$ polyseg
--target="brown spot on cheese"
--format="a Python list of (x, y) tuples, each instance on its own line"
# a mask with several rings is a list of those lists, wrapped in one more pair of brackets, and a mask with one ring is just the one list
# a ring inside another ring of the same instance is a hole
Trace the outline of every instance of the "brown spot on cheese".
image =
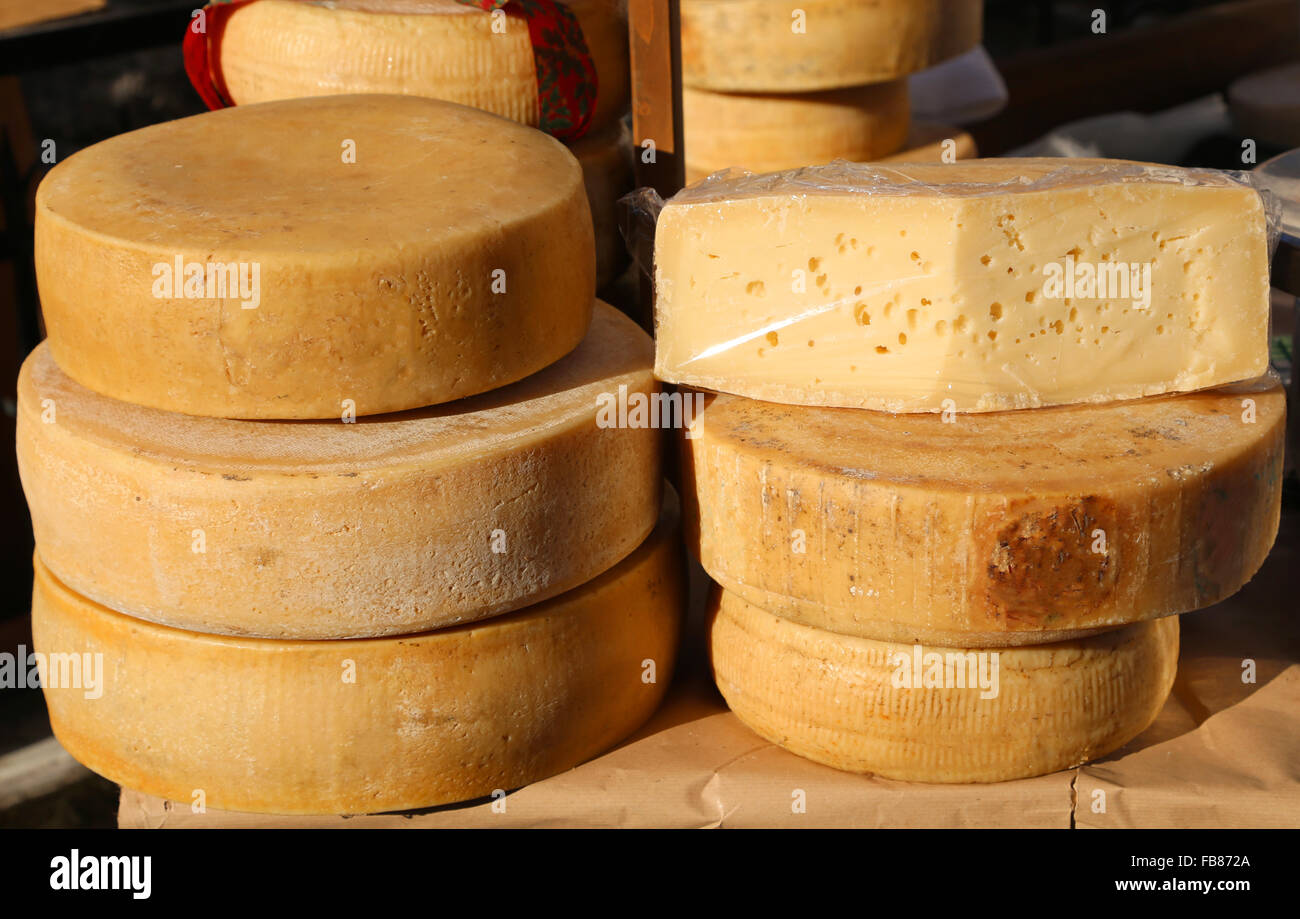
[[(987, 615), (1004, 629), (1051, 627), (1064, 628), (1073, 623), (1086, 621), (1093, 610), (1106, 605), (1115, 588), (1117, 566), (1115, 557), (1122, 524), (1114, 501), (1089, 495), (1071, 503), (1064, 502), (1046, 506), (1032, 498), (1013, 503), (994, 525), (998, 527), (989, 549), (986, 570)], [(1093, 531), (1104, 530), (1107, 554), (1093, 553)]]

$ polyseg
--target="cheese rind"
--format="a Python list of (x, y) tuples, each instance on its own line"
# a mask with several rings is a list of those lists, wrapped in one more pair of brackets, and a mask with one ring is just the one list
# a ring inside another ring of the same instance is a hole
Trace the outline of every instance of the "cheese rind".
[(859, 410), (791, 407), (724, 395), (709, 397), (682, 440), (687, 543), (712, 579), (752, 603), (806, 625), (875, 639), (971, 647), (1033, 644), (1208, 606), (1233, 594), (1260, 568), (1278, 531), (1286, 398), (1279, 384), (1267, 382), (1256, 388), (1241, 387), (1090, 407), (1079, 406), (972, 416), (893, 415)]
[(1267, 370), (1269, 302), (1268, 216), (1258, 190), (1229, 174), (1104, 160), (1000, 159), (938, 164), (836, 164), (768, 175), (721, 178), (687, 188), (664, 205), (655, 233), (657, 374), (666, 381), (792, 404), (845, 406), (895, 412), (985, 412), (1081, 402), (1099, 402), (1199, 389), (1255, 378)]
[[(994, 782), (1040, 775), (1076, 766), (1120, 748), (1152, 723), (1172, 689), (1178, 658), (1178, 622), (1175, 617), (1130, 626), (1074, 641), (992, 652), (883, 642), (839, 635), (786, 621), (723, 590), (715, 595), (709, 642), (714, 675), (722, 695), (739, 719), (761, 736), (798, 755), (835, 768), (906, 781), (943, 783)], [(942, 655), (943, 680), (939, 675), (928, 655)]]
[(135, 616), (194, 631), (279, 638), (321, 639), (395, 634), (447, 626), (519, 609), (589, 581), (631, 553), (653, 527), (659, 508), (662, 446), (657, 429), (599, 427), (600, 398), (657, 391), (651, 372), (652, 342), (629, 318), (600, 303), (589, 335), (573, 354), (517, 384), (451, 405), (347, 423), (335, 422), (250, 422), (177, 415), (109, 399), (78, 385), (59, 369), (43, 345), (27, 360), (20, 375), (17, 432), (19, 467), (42, 560), (71, 588), (106, 606)]
[(877, 84), (802, 94), (736, 94), (684, 88), (682, 93), (684, 145), (687, 159), (686, 179), (689, 184), (725, 168), (740, 168), (762, 173), (827, 163), (838, 158), (853, 161), (875, 160), (899, 150), (907, 137), (909, 121), (907, 80), (902, 79)]
[(614, 569), (566, 594), (509, 616), (476, 625), (390, 638), (347, 641), (274, 641), (198, 635), (133, 619), (92, 603), (61, 584), (37, 560), (33, 607), (34, 648), (41, 654), (100, 655), (101, 696), (87, 699), (82, 689), (44, 687), (51, 724), (62, 746), (86, 766), (123, 786), (180, 801), (192, 801), (199, 790), (212, 808), (283, 814), (365, 813), (434, 806), (507, 791), (573, 767), (612, 746), (640, 726), (658, 706), (672, 677), (683, 609), (684, 581), (674, 523), (668, 515), (648, 541)]
[(681, 7), (681, 52), (683, 85), (694, 88), (738, 92), (801, 92), (861, 85), (897, 79), (964, 52), (978, 44), (982, 34), (982, 0), (764, 0), (683, 0)]
[(889, 163), (916, 162), (946, 162), (972, 159), (979, 156), (975, 139), (966, 131), (956, 126), (930, 122), (917, 122), (913, 121), (902, 148), (896, 152), (876, 158), (878, 162)]
[(634, 155), (630, 131), (621, 123), (600, 132), (591, 133), (571, 145), (571, 150), (581, 165), (592, 217), (596, 251), (596, 287), (601, 290), (621, 273), (629, 261), (626, 247), (619, 229), (618, 199), (634, 188), (633, 161)]
[[(216, 42), (215, 66), (233, 103), (245, 104), (309, 96), (362, 93), (409, 94), (472, 106), (532, 126), (539, 123), (536, 66), (526, 18), (510, 9), (498, 15), (450, 0), (337, 0), (328, 4), (293, 0), (260, 0), (232, 12)], [(597, 72), (598, 90), (592, 126), (610, 125), (622, 116), (630, 101), (626, 5), (618, 0), (566, 0), (577, 18)]]
[[(341, 418), (346, 411), (370, 415), (450, 401), (509, 384), (558, 360), (579, 344), (590, 320), (595, 278), (591, 220), (580, 167), (563, 145), (542, 133), (466, 107), (407, 96), (330, 96), (224, 109), (123, 134), (78, 152), (50, 170), (36, 193), (35, 264), (50, 345), (59, 364), (79, 383), (117, 399), (188, 414), (249, 418)], [(232, 266), (247, 284), (237, 295), (217, 265)]]

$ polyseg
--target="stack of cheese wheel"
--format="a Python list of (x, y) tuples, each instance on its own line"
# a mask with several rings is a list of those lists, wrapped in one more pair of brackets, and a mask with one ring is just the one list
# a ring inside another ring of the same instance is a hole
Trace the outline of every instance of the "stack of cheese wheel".
[(657, 376), (694, 389), (697, 404), (682, 444), (688, 543), (717, 585), (711, 629), (711, 663), (722, 693), (741, 720), (778, 745), (831, 766), (898, 779), (935, 782), (996, 781), (1068, 768), (1118, 749), (1152, 722), (1172, 687), (1178, 651), (1178, 614), (1217, 603), (1240, 588), (1260, 566), (1277, 533), (1285, 400), (1267, 368), (1268, 254), (1266, 211), (1255, 188), (1225, 173), (1098, 160), (980, 160), (889, 167), (842, 163), (774, 175), (710, 179), (672, 198), (656, 227)]
[[(515, 4), (493, 13), (453, 0), (255, 0), (231, 12), (213, 43), (212, 68), (231, 101), (242, 104), (330, 94), (395, 93), (424, 96), (473, 106), (532, 126), (539, 124), (539, 85), (528, 20)], [(596, 71), (596, 104), (588, 132), (570, 145), (582, 166), (595, 229), (598, 290), (619, 274), (627, 262), (618, 229), (615, 201), (633, 186), (631, 136), (623, 121), (631, 102), (626, 0), (558, 0), (573, 11)]]
[(49, 338), (26, 361), (19, 383), (18, 456), (38, 543), (32, 620), (38, 652), (99, 667), (99, 694), (46, 680), (51, 725), (64, 747), (90, 768), (130, 788), (204, 806), (275, 813), (352, 813), (424, 807), (500, 793), (574, 766), (634, 732), (658, 705), (673, 670), (683, 592), (673, 496), (664, 497), (657, 431), (601, 424), (604, 399), (654, 392), (652, 341), (632, 322), (594, 297), (594, 252), (581, 168), (565, 146), (539, 131), (463, 106), (410, 96), (326, 96), (231, 108), (136, 131), (86, 149), (54, 168), (38, 189), (35, 259)]
[(764, 172), (828, 163), (833, 160), (948, 160), (975, 156), (973, 140), (956, 128), (927, 124), (910, 125), (907, 76), (976, 47), (982, 35), (982, 0), (681, 0), (681, 21), (683, 130), (688, 184), (730, 166)]

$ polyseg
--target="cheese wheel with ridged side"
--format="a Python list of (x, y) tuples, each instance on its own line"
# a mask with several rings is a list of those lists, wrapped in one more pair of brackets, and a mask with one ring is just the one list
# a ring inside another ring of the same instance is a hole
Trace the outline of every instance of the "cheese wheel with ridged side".
[(33, 606), (33, 646), (39, 654), (86, 655), (100, 662), (100, 696), (88, 699), (83, 688), (55, 688), (43, 680), (52, 729), (65, 749), (90, 769), (126, 787), (176, 800), (191, 801), (201, 789), (210, 808), (289, 814), (365, 813), (434, 806), (481, 797), (544, 779), (601, 753), (637, 729), (658, 706), (672, 677), (684, 605), (684, 575), (674, 520), (667, 516), (647, 542), (608, 573), (552, 600), (485, 623), (392, 638), (307, 642), (205, 636), (148, 623), (106, 609), (71, 591), (37, 561)]
[(630, 260), (619, 227), (618, 200), (635, 186), (633, 167), (634, 154), (630, 130), (620, 123), (605, 130), (589, 134), (569, 146), (582, 167), (592, 217), (596, 251), (596, 283), (598, 291), (617, 278)]
[(906, 76), (976, 47), (982, 36), (982, 0), (726, 0), (681, 0), (681, 50), (683, 86), (717, 91), (794, 93), (878, 83)]
[(62, 374), (46, 347), (38, 348), (21, 371), (17, 433), (19, 466), (42, 559), (71, 588), (115, 610), (193, 631), (281, 638), (321, 639), (396, 634), (452, 625), (518, 609), (589, 581), (633, 551), (651, 529), (659, 509), (662, 440), (655, 429), (600, 427), (599, 400), (626, 387), (631, 394), (657, 391), (650, 371), (652, 343), (633, 321), (602, 302), (586, 340), (571, 356), (517, 384), (450, 405), (346, 423), (236, 421), (169, 414), (99, 396)]
[(877, 160), (900, 149), (907, 137), (910, 114), (906, 79), (863, 86), (803, 94), (754, 94), (722, 93), (686, 88), (682, 92), (684, 142), (687, 160), (686, 180), (689, 184), (725, 168), (740, 168), (762, 173), (827, 163), (838, 158), (853, 161)]
[(1258, 385), (1086, 407), (1064, 407), (972, 416), (892, 415), (864, 410), (793, 407), (723, 395), (708, 397), (682, 440), (687, 541), (712, 579), (751, 602), (808, 626), (876, 639), (966, 647), (1020, 645), (1060, 640), (1079, 633), (1199, 609), (1229, 597), (1257, 572), (1275, 539), (1279, 517), (1286, 394), (1274, 381)]
[(348, 410), (365, 416), (451, 401), (512, 383), (558, 360), (579, 344), (590, 320), (595, 275), (591, 220), (579, 164), (561, 143), (535, 130), (463, 106), (407, 96), (331, 96), (225, 109), (137, 130), (83, 149), (54, 167), (38, 187), (34, 262), (53, 356), (78, 383), (115, 398), (176, 412), (235, 418), (339, 418)]
[(1031, 647), (985, 651), (881, 642), (810, 628), (778, 617), (726, 591), (714, 591), (709, 649), (716, 683), (734, 714), (756, 733), (793, 753), (838, 769), (906, 781), (938, 783), (987, 783), (1040, 775), (1080, 765), (1119, 749), (1153, 722), (1171, 691), (1177, 667), (1179, 624), (1176, 617), (1141, 623), (1077, 640)]
[[(336, 0), (326, 3), (291, 0), (260, 0), (232, 12), (216, 40), (215, 66), (232, 102), (244, 104), (307, 96), (361, 93), (396, 93), (423, 96), (473, 106), (534, 127), (539, 123), (536, 69), (527, 20), (511, 8), (502, 17), (452, 0)], [(597, 73), (597, 103), (591, 126), (602, 127), (620, 118), (630, 101), (626, 0), (567, 0), (581, 27)]]

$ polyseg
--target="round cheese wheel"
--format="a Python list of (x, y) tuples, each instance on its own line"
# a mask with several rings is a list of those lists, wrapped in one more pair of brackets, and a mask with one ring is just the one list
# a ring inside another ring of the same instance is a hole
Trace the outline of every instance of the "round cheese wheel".
[(202, 798), (210, 808), (286, 814), (366, 813), (433, 806), (490, 795), (552, 776), (606, 750), (638, 728), (660, 703), (673, 672), (684, 601), (680, 548), (672, 519), (665, 519), (650, 539), (611, 571), (555, 599), (486, 623), (399, 637), (345, 641), (278, 641), (206, 636), (148, 623), (109, 610), (73, 592), (37, 561), (32, 615), (35, 651), (45, 655), (76, 655), (98, 672), (99, 689), (73, 685), (42, 680), (53, 731), (65, 749), (85, 765), (122, 786), (186, 803)]
[(38, 187), (35, 235), (36, 273), (52, 352), (67, 374), (91, 389), (126, 401), (189, 414), (245, 418), (339, 418), (348, 408), (364, 416), (446, 402), (511, 383), (558, 360), (580, 342), (590, 318), (594, 286), (593, 232), (580, 167), (561, 143), (536, 131), (463, 106), (406, 96), (334, 96), (236, 107), (140, 129), (86, 148), (54, 167)]
[(1256, 388), (1239, 387), (1113, 403), (974, 415), (895, 415), (860, 409), (794, 407), (725, 395), (711, 396), (683, 439), (688, 542), (712, 578), (750, 602), (806, 625), (869, 638), (968, 647), (1030, 644), (1205, 607), (1232, 595), (1259, 569), (1278, 532), (1286, 396), (1274, 381)]
[(1234, 82), (1228, 89), (1227, 98), (1232, 117), (1242, 135), (1270, 145), (1288, 148), (1300, 147), (1300, 63), (1292, 63), (1245, 76)]
[(346, 423), (238, 421), (179, 415), (109, 399), (79, 385), (57, 367), (47, 347), (38, 348), (20, 372), (18, 462), (42, 559), (71, 588), (112, 609), (181, 628), (223, 634), (317, 639), (396, 634), (452, 625), (514, 610), (571, 589), (615, 565), (644, 539), (658, 515), (661, 468), (659, 430), (599, 426), (601, 398), (654, 391), (651, 341), (630, 319), (601, 303), (588, 336), (572, 355), (517, 384), (447, 406)]
[(802, 94), (737, 94), (684, 88), (682, 94), (686, 179), (689, 184), (723, 168), (740, 167), (759, 173), (780, 171), (842, 159), (853, 161), (874, 160), (901, 149), (908, 132), (909, 116), (907, 80), (903, 79), (870, 85)]
[[(232, 12), (215, 42), (215, 67), (232, 102), (244, 104), (308, 96), (361, 93), (395, 93), (425, 96), (476, 107), (528, 125), (539, 124), (536, 69), (527, 20), (513, 9), (496, 14), (450, 0), (331, 0), (325, 3), (296, 0), (260, 0)], [(598, 127), (616, 122), (629, 107), (630, 89), (626, 0), (566, 0), (579, 22), (597, 74), (597, 103), (591, 126)]]
[(913, 122), (901, 149), (876, 159), (881, 162), (945, 162), (945, 156), (954, 160), (976, 159), (979, 155), (975, 140), (969, 133), (959, 127), (931, 122)]
[(599, 291), (618, 277), (629, 262), (627, 249), (619, 228), (618, 199), (634, 188), (633, 161), (634, 154), (630, 130), (621, 122), (602, 131), (589, 134), (571, 145), (571, 150), (581, 164), (592, 217), (596, 250), (596, 284)]
[(1118, 749), (1152, 724), (1172, 689), (1178, 661), (1178, 618), (1141, 623), (1074, 641), (990, 651), (892, 643), (841, 635), (787, 621), (724, 591), (715, 596), (710, 632), (712, 666), (719, 689), (736, 716), (759, 735), (796, 754), (839, 769), (906, 781), (942, 783), (994, 782), (1034, 776), (1076, 766)]
[(790, 93), (860, 85), (898, 79), (971, 49), (979, 43), (982, 33), (982, 0), (681, 0), (681, 50), (683, 86), (717, 91)]

